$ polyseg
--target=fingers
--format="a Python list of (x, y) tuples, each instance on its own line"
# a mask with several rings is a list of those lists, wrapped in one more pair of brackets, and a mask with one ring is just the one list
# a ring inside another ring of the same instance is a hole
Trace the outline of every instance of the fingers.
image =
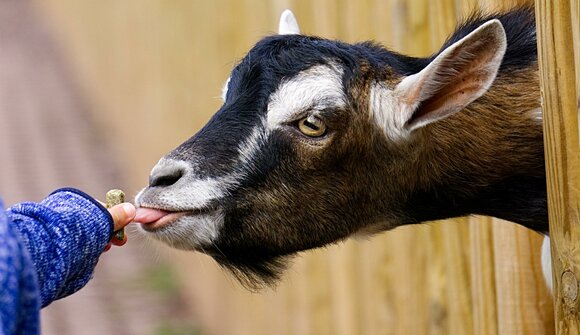
[(124, 203), (115, 206), (109, 209), (109, 211), (113, 219), (114, 223), (114, 232), (123, 228), (131, 222), (135, 216), (136, 210), (132, 204), (128, 203)]
[(118, 246), (123, 246), (127, 241), (127, 236), (125, 233), (123, 241), (117, 240), (119, 239), (114, 238), (106, 245), (104, 251), (102, 252), (106, 252), (110, 250), (113, 245)]
[[(123, 203), (112, 207), (108, 209), (113, 219), (114, 225), (114, 231), (118, 231), (128, 225), (134, 219), (136, 212), (134, 205), (127, 203)], [(123, 241), (119, 240), (114, 237), (112, 239), (105, 247), (104, 252), (109, 251), (112, 245), (119, 246), (124, 245), (127, 241), (127, 236), (125, 233)]]
[(116, 246), (123, 246), (127, 241), (127, 234), (124, 234), (123, 239), (124, 240), (120, 240), (115, 237), (113, 237), (111, 241), (109, 242)]

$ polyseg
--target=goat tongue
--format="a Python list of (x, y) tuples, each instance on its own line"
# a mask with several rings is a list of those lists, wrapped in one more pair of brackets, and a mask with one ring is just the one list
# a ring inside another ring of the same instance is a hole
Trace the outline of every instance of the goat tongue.
[(163, 217), (169, 214), (169, 212), (162, 211), (162, 210), (147, 208), (137, 208), (136, 215), (133, 222), (137, 222), (145, 224), (152, 223), (157, 221)]

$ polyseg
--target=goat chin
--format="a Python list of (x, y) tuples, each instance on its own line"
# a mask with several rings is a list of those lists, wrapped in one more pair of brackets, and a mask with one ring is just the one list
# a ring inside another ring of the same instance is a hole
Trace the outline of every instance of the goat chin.
[(552, 270), (551, 254), (550, 247), (550, 237), (546, 235), (543, 242), (541, 250), (541, 262), (544, 278), (547, 286), (550, 292), (553, 293)]

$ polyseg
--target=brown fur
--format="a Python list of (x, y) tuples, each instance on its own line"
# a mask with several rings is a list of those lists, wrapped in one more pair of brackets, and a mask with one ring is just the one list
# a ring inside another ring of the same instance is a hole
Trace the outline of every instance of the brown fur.
[[(320, 247), (360, 233), (375, 233), (403, 225), (473, 214), (491, 215), (513, 221), (541, 232), (547, 232), (547, 217), (541, 121), (532, 113), (539, 108), (538, 74), (531, 41), (511, 40), (515, 42), (492, 85), (485, 94), (453, 114), (449, 113), (397, 139), (390, 138), (374, 119), (370, 107), (371, 90), (378, 84), (393, 91), (408, 73), (385, 65), (376, 59), (361, 57), (347, 64), (333, 58), (324, 61), (342, 66), (347, 106), (321, 112), (321, 118), (330, 131), (320, 138), (305, 137), (291, 122), (265, 133), (267, 138), (256, 151), (252, 167), (235, 166), (239, 140), (245, 140), (238, 130), (261, 129), (254, 114), (267, 111), (267, 96), (256, 96), (255, 92), (271, 92), (276, 88), (260, 86), (259, 74), (271, 69), (263, 68), (259, 58), (248, 57), (237, 70), (237, 85), (233, 87), (234, 94), (203, 130), (168, 155), (169, 159), (194, 166), (193, 175), (180, 174), (169, 182), (154, 184), (141, 195), (154, 206), (161, 193), (177, 192), (182, 184), (214, 174), (220, 176), (245, 168), (243, 178), (212, 204), (226, 214), (218, 236), (207, 244), (190, 246), (208, 253), (251, 288), (274, 283), (278, 278), (288, 256), (304, 250)], [(499, 65), (499, 58), (495, 58), (495, 67), (482, 66), (490, 56), (487, 48), (476, 39), (466, 45), (467, 51), (461, 58), (443, 59), (449, 63), (439, 69), (436, 79), (444, 79), (442, 85), (419, 105), (417, 117), (422, 118), (452, 98), (454, 102), (469, 102), (468, 95), (486, 86), (482, 84)], [(534, 12), (524, 8), (503, 21), (512, 24), (507, 30), (518, 37), (531, 35), (529, 21)], [(297, 42), (285, 59), (289, 64), (304, 43), (319, 43), (319, 39), (295, 36), (283, 41), (284, 47)], [(473, 21), (471, 28), (461, 27), (451, 40), (458, 41), (482, 23)], [(414, 71), (422, 71), (416, 62), (429, 61), (400, 57), (400, 62), (409, 62)], [(525, 18), (524, 34), (516, 28), (521, 16)], [(281, 64), (269, 48), (267, 54), (276, 66)], [(385, 52), (367, 43), (368, 52)], [(247, 87), (254, 87), (253, 95), (248, 93)], [(496, 33), (493, 41), (503, 42)], [(402, 113), (395, 108), (386, 113)], [(168, 234), (162, 237), (167, 241), (173, 237)], [(415, 97), (424, 96), (423, 92), (416, 92)], [(190, 226), (200, 223), (193, 218)], [(155, 176), (154, 181), (165, 176)]]

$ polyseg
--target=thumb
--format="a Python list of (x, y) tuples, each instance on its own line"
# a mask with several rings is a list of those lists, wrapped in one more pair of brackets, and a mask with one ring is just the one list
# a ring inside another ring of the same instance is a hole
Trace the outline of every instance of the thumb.
[(112, 207), (112, 208), (108, 209), (113, 219), (114, 223), (114, 231), (120, 230), (131, 222), (135, 216), (136, 212), (134, 205), (127, 203), (123, 203), (118, 205)]

